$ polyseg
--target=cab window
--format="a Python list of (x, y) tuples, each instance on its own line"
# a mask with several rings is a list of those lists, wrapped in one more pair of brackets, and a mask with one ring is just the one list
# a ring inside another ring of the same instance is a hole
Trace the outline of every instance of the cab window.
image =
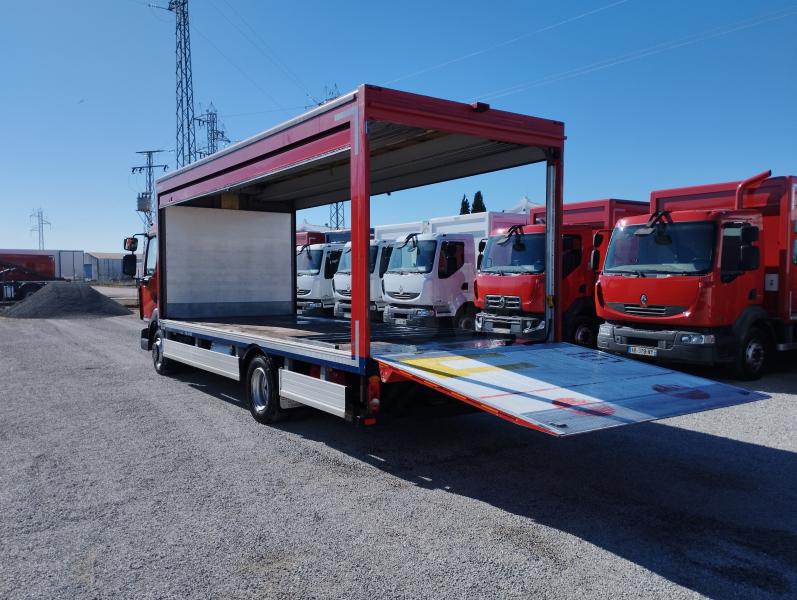
[(438, 274), (441, 279), (448, 278), (461, 268), (464, 264), (465, 247), (464, 242), (452, 242), (445, 241), (441, 245), (438, 267)]
[(571, 273), (581, 264), (582, 259), (581, 236), (569, 234), (563, 236), (563, 253), (562, 257), (563, 271), (563, 277), (567, 277)]
[(144, 276), (152, 276), (155, 272), (157, 261), (158, 248), (157, 237), (152, 237), (148, 239), (146, 251), (145, 269)]

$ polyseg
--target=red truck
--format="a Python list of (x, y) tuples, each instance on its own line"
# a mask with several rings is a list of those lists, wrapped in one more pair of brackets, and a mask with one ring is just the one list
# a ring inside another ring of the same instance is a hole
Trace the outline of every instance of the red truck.
[[(479, 271), (474, 285), (475, 303), (480, 310), (475, 319), (476, 331), (510, 333), (526, 339), (537, 340), (544, 325), (545, 290), (545, 209), (541, 207), (530, 210), (528, 225), (498, 230), (487, 240), (480, 258)], [(596, 234), (600, 236), (599, 245), (605, 249), (609, 232), (619, 218), (648, 213), (648, 204), (643, 202), (613, 199), (564, 204), (562, 234), (562, 284), (560, 302), (563, 313), (563, 338), (579, 345), (594, 347), (598, 325), (594, 303), (594, 288), (597, 272), (591, 267), (588, 249), (592, 247)]]
[[(563, 123), (494, 109), (483, 103), (464, 104), (365, 84), (350, 93), (169, 174), (157, 181), (158, 231), (146, 235), (145, 266), (141, 285), (143, 326), (140, 345), (151, 352), (155, 371), (164, 375), (182, 363), (240, 382), (251, 414), (258, 422), (273, 423), (297, 406), (309, 406), (363, 426), (375, 425), (390, 398), (413, 398), (412, 386), (423, 385), (523, 426), (559, 437), (757, 400), (760, 394), (561, 342), (561, 320), (557, 301), (545, 305), (545, 344), (520, 345), (510, 336), (371, 322), (369, 273), (371, 196), (539, 162), (545, 168), (546, 240), (559, 240), (561, 220), (564, 129)], [(314, 318), (296, 314), (296, 210), (347, 200), (351, 200), (351, 319)], [(546, 254), (545, 296), (559, 297), (561, 246), (551, 243)], [(136, 275), (136, 254), (127, 254), (122, 264), (125, 274)], [(125, 240), (125, 248), (134, 253), (139, 242), (135, 237)]]
[(743, 181), (657, 191), (651, 193), (650, 215), (621, 219), (613, 232), (596, 289), (597, 313), (606, 322), (599, 328), (598, 349), (650, 358), (701, 364), (728, 364), (739, 378), (759, 378), (774, 350), (797, 349), (797, 177), (771, 177), (769, 171)]
[(0, 300), (7, 301), (20, 301), (38, 290), (49, 281), (60, 279), (56, 275), (56, 258), (53, 254), (35, 253), (11, 252), (0, 252)]

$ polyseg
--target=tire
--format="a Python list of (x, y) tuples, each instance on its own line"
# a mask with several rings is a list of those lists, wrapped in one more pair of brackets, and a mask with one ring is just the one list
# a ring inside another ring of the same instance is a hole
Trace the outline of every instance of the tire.
[(733, 366), (733, 374), (740, 379), (747, 380), (759, 379), (766, 369), (771, 351), (771, 345), (769, 337), (765, 331), (757, 327), (751, 327), (741, 341), (739, 345)]
[(153, 364), (156, 372), (160, 375), (166, 376), (174, 373), (177, 369), (177, 363), (174, 361), (163, 356), (162, 350), (164, 337), (162, 330), (156, 329), (153, 335), (151, 352)]
[(475, 331), (475, 313), (467, 307), (463, 307), (455, 318), (454, 321), (454, 328), (466, 331)]
[(568, 340), (574, 344), (590, 348), (597, 348), (597, 321), (588, 317), (578, 317), (571, 326)]
[(258, 422), (267, 424), (277, 422), (283, 418), (284, 413), (280, 408), (280, 402), (276, 379), (276, 368), (273, 361), (269, 357), (262, 355), (258, 355), (251, 360), (248, 366), (245, 382), (246, 386), (246, 397), (248, 406), (253, 417)]

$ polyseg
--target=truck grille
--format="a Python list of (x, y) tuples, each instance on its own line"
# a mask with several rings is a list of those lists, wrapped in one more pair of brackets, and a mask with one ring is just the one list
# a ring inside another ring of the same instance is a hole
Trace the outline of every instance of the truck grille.
[(385, 292), (388, 296), (394, 299), (401, 300), (411, 300), (419, 297), (421, 293), (403, 292), (404, 293), (396, 292)]
[(337, 293), (338, 293), (343, 296), (350, 297), (352, 293), (351, 290), (346, 290), (336, 289)]
[(296, 293), (298, 294), (296, 295), (307, 295), (309, 294), (311, 290), (309, 289), (297, 289)]
[(486, 308), (505, 309), (519, 309), (521, 305), (520, 297), (515, 296), (486, 295)]
[(609, 307), (615, 310), (626, 314), (638, 316), (659, 317), (673, 316), (685, 311), (687, 307), (674, 305), (651, 305), (643, 306), (639, 304), (631, 304), (615, 303), (609, 302)]

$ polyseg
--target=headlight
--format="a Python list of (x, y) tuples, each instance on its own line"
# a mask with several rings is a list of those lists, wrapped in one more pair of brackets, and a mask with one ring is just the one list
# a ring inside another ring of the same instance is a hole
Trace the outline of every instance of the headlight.
[(599, 335), (611, 337), (613, 332), (612, 329), (612, 325), (611, 325), (607, 323), (601, 323), (599, 329)]
[(535, 332), (540, 331), (544, 329), (545, 323), (543, 320), (524, 320), (522, 323), (522, 333), (526, 334)]
[(684, 344), (693, 345), (700, 345), (711, 344), (715, 343), (715, 335), (695, 334), (681, 334), (679, 338), (680, 343)]

